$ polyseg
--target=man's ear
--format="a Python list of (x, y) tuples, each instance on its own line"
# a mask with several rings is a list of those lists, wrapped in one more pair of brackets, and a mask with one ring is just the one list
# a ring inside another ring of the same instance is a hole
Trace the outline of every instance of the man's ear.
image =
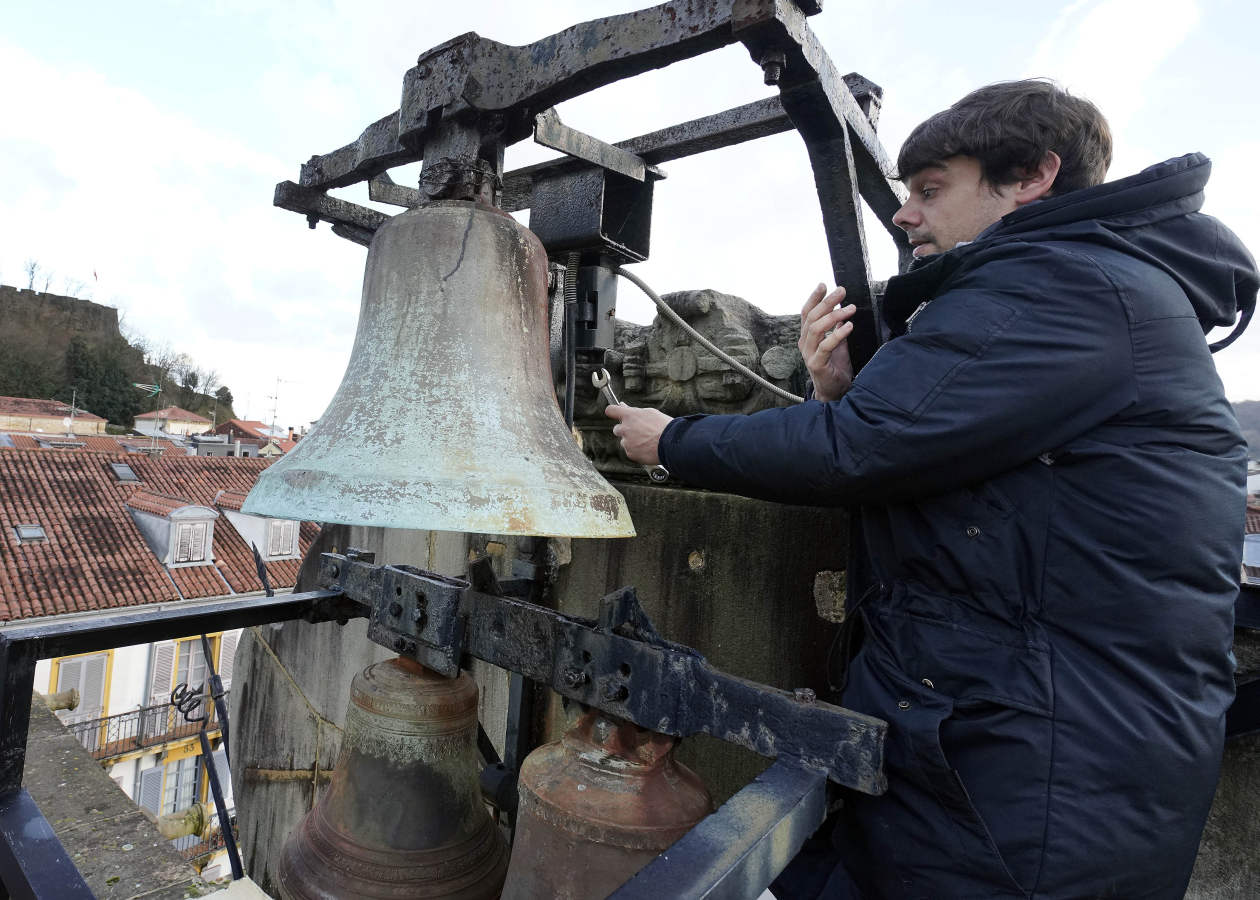
[(1052, 151), (1048, 151), (1040, 164), (1024, 173), (1016, 184), (1013, 197), (1018, 207), (1049, 196), (1052, 192), (1053, 185), (1061, 166), (1061, 158)]

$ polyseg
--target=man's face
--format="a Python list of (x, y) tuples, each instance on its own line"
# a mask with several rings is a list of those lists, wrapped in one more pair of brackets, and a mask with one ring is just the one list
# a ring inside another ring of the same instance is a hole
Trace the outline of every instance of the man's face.
[(893, 222), (906, 232), (914, 249), (914, 257), (921, 257), (950, 250), (959, 243), (973, 240), (984, 229), (1017, 208), (1013, 186), (993, 187), (983, 180), (979, 160), (968, 156), (952, 156), (938, 165), (930, 166), (912, 175), (906, 183), (910, 196), (893, 217)]

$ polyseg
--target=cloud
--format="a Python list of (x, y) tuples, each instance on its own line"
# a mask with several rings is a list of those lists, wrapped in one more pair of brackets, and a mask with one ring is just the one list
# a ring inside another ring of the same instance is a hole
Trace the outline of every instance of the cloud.
[(1191, 35), (1202, 17), (1197, 3), (1168, 0), (1078, 0), (1062, 10), (1028, 60), (1025, 76), (1051, 76), (1070, 89), (1089, 98), (1105, 112), (1114, 131), (1122, 132), (1149, 101), (1152, 79), (1166, 59)]

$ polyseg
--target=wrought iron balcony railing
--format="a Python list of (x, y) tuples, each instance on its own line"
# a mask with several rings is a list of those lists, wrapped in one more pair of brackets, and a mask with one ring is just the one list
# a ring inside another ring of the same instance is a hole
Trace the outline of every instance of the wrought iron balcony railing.
[[(136, 708), (127, 712), (67, 724), (68, 729), (97, 760), (104, 760), (129, 754), (141, 749), (163, 745), (172, 741), (195, 737), (200, 728), (200, 722), (189, 722), (174, 708), (167, 703)], [(206, 726), (209, 731), (217, 731), (219, 726), (214, 706), (207, 695), (203, 701), (203, 710), (210, 716)]]

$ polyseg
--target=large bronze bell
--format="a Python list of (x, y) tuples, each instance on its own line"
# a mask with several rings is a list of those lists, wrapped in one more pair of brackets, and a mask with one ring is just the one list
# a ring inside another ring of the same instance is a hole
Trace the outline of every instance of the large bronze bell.
[(698, 776), (673, 758), (676, 740), (595, 711), (585, 713), (560, 741), (538, 748), (525, 759), (519, 777), (519, 811), (504, 900), (551, 898), (558, 900), (596, 900), (610, 894), (711, 811), (712, 801)]
[(344, 900), (348, 898), (451, 898), (477, 900), (499, 896), (507, 865), (507, 845), (481, 798), (477, 750), (477, 686), (467, 672), (449, 680), (409, 660), (399, 658), (367, 667), (353, 679), (342, 747), (328, 791), (300, 823), (283, 848), (278, 880), (281, 896), (289, 900)]
[(624, 537), (635, 533), (622, 497), (595, 470), (576, 445), (557, 406), (550, 372), (546, 252), (535, 235), (499, 209), (470, 201), (438, 201), (397, 215), (378, 229), (369, 250), (357, 333), (345, 376), (330, 405), (306, 437), (259, 478), (242, 512), (283, 518), (382, 527), (551, 536)]

